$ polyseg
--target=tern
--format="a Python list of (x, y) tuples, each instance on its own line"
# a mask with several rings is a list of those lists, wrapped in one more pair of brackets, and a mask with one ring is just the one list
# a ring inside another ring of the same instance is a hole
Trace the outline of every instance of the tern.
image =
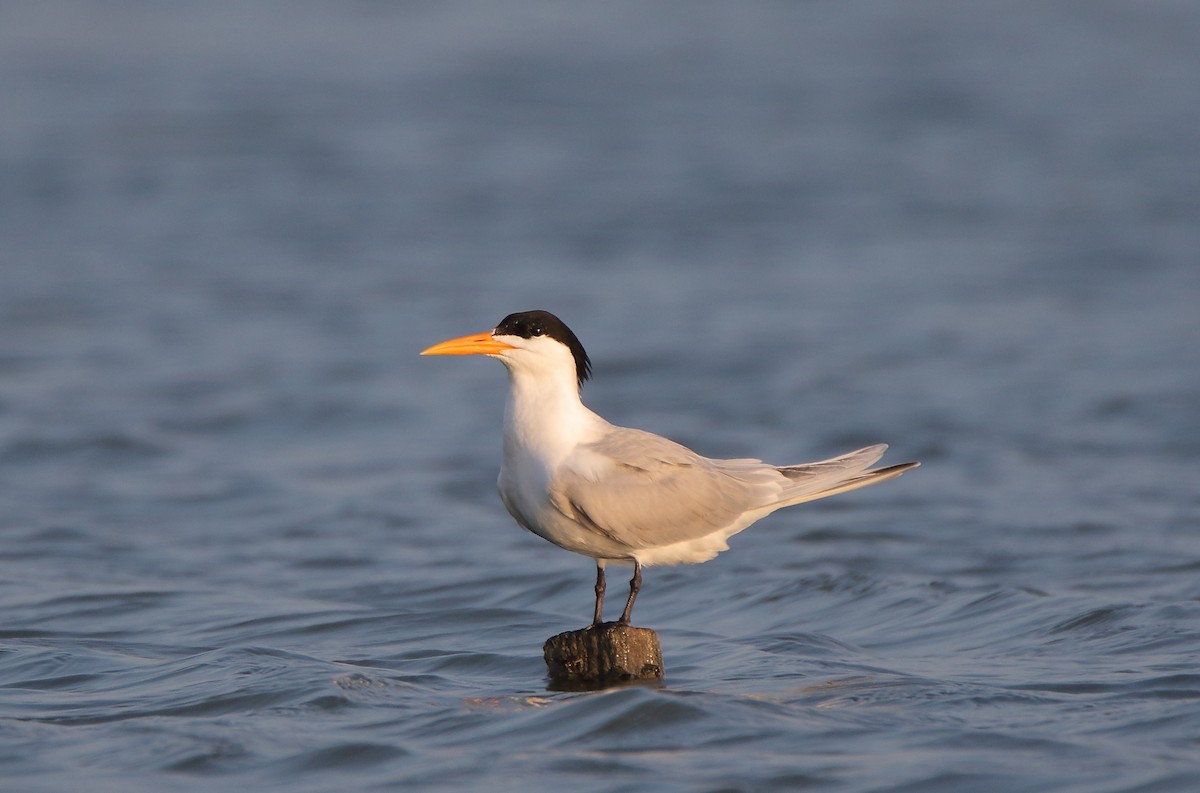
[(421, 355), (485, 355), (499, 360), (507, 367), (510, 389), (504, 418), (503, 457), (498, 480), (499, 496), (519, 525), (562, 548), (594, 559), (597, 569), (593, 626), (602, 624), (606, 563), (633, 564), (629, 595), (618, 623), (628, 625), (641, 584), (643, 566), (706, 562), (728, 548), (728, 539), (776, 510), (883, 482), (919, 465), (914, 461), (871, 470), (888, 446), (882, 443), (822, 461), (775, 467), (758, 459), (711, 459), (672, 441), (645, 431), (613, 425), (583, 405), (580, 390), (592, 371), (589, 358), (577, 336), (556, 315), (540, 310), (510, 314), (493, 330), (443, 341), (424, 350)]

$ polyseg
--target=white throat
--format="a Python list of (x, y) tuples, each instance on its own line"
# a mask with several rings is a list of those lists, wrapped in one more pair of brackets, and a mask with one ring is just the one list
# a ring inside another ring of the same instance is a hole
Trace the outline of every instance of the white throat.
[(510, 391), (506, 408), (504, 435), (505, 457), (510, 460), (528, 455), (537, 459), (551, 470), (580, 443), (591, 440), (602, 420), (582, 403), (574, 371), (543, 369), (534, 372), (519, 366), (508, 366)]

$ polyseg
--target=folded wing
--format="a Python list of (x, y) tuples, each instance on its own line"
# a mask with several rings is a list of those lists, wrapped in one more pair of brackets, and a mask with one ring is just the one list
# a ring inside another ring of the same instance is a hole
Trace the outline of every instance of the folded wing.
[(905, 464), (872, 471), (866, 469), (883, 454), (887, 445), (879, 444), (824, 461), (778, 467), (753, 459), (712, 460), (667, 439), (638, 430), (614, 427), (603, 439), (580, 447), (550, 482), (550, 502), (566, 516), (631, 549), (645, 549), (698, 539), (716, 533), (732, 534), (775, 509), (844, 492), (897, 476), (915, 464)]
[(601, 441), (581, 446), (550, 481), (550, 498), (555, 507), (565, 515), (631, 549), (650, 548), (699, 538), (723, 530), (739, 521), (745, 513), (773, 500), (788, 481), (771, 467), (757, 460), (709, 460), (665, 438), (633, 429), (613, 428)]

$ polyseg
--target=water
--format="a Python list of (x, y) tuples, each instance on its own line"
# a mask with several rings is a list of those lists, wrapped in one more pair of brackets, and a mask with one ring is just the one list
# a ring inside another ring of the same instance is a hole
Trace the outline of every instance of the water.
[[(1200, 11), (1193, 3), (825, 4), (490, 4), (5, 2), (0, 14), (0, 770), (6, 789), (25, 791), (488, 790), (1191, 791), (1200, 786), (1200, 266)], [(581, 336), (596, 364), (586, 401), (612, 420), (664, 433), (709, 454), (800, 462), (887, 440), (890, 463), (919, 458), (925, 466), (894, 483), (776, 514), (735, 539), (732, 550), (702, 567), (648, 569), (635, 621), (660, 631), (668, 673), (663, 685), (578, 694), (548, 691), (541, 641), (589, 619), (592, 565), (515, 528), (494, 496), (504, 376), (493, 361), (417, 358), (420, 348), (536, 306), (560, 313)]]

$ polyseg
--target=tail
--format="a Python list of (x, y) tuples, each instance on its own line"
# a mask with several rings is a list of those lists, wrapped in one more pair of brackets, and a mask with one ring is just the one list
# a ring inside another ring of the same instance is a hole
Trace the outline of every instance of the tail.
[(897, 477), (906, 471), (919, 466), (920, 462), (910, 462), (869, 470), (868, 467), (879, 459), (887, 448), (887, 444), (879, 444), (823, 461), (775, 468), (791, 482), (780, 495), (778, 507), (789, 506), (823, 498), (863, 487)]

